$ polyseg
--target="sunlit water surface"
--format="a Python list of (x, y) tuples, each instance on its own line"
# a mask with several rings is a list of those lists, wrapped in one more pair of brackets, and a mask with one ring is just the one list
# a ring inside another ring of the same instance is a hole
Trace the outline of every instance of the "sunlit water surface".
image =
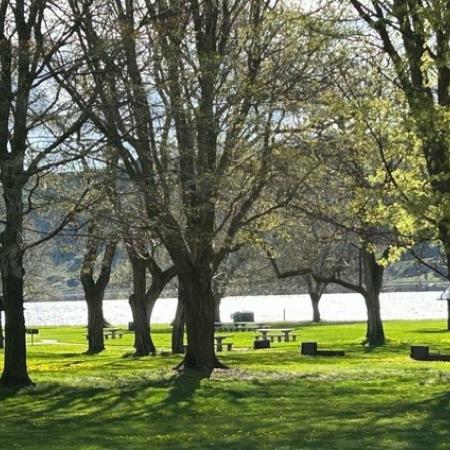
[[(231, 314), (237, 311), (254, 311), (255, 322), (282, 321), (306, 321), (311, 319), (312, 313), (309, 295), (265, 295), (263, 296), (241, 296), (227, 297), (222, 300), (220, 311), (222, 322), (231, 321)], [(441, 292), (432, 292), (405, 292), (383, 293), (381, 297), (381, 312), (383, 320), (398, 319), (443, 319), (447, 317), (447, 301), (436, 301)], [(32, 302), (26, 303), (25, 315), (27, 325), (43, 326), (48, 325), (82, 325), (86, 324), (87, 311), (85, 301), (64, 301), (62, 302)], [(366, 311), (363, 298), (358, 294), (339, 294), (323, 294), (320, 304), (322, 319), (326, 321), (360, 321), (366, 319)], [(109, 300), (104, 302), (105, 319), (114, 324), (123, 324), (132, 320), (129, 306), (127, 300)], [(158, 299), (152, 317), (152, 323), (170, 323), (174, 316), (176, 308), (176, 299), (172, 298)]]

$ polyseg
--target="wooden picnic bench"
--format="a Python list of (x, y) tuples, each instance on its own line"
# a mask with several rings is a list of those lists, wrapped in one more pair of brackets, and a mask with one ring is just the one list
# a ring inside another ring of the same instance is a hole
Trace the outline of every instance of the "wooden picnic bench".
[(226, 339), (230, 337), (231, 336), (214, 336), (216, 347), (216, 351), (218, 352), (222, 351), (224, 346), (226, 347), (227, 351), (231, 351), (232, 349), (233, 343), (231, 342), (222, 342)]
[(255, 337), (255, 341), (260, 339), (265, 340), (270, 340), (272, 343), (276, 341), (281, 342), (288, 342), (291, 340), (295, 342), (297, 335), (291, 333), (293, 329), (287, 328), (278, 329), (274, 328), (259, 328), (255, 330), (261, 334)]

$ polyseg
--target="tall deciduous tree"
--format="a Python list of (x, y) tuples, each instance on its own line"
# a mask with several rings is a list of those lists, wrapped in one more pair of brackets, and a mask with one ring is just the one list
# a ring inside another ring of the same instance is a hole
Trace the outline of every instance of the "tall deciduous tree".
[[(405, 204), (407, 208), (428, 210), (431, 204), (434, 208), (430, 222), (436, 229), (440, 240), (444, 247), (447, 259), (447, 272), (450, 273), (450, 217), (448, 207), (450, 195), (450, 63), (449, 59), (450, 43), (450, 2), (446, 0), (434, 0), (425, 2), (421, 0), (411, 0), (405, 1), (393, 0), (363, 2), (355, 0), (349, 0), (365, 25), (366, 30), (372, 30), (377, 45), (381, 44), (383, 51), (388, 57), (393, 67), (395, 84), (403, 91), (408, 107), (409, 115), (413, 122), (414, 136), (409, 136), (411, 148), (418, 147), (424, 161), (426, 180), (432, 194), (427, 197), (428, 205), (422, 203), (423, 196), (410, 196)], [(387, 169), (395, 183), (396, 177), (389, 166)]]
[[(1, 0), (0, 5), (0, 177), (5, 212), (0, 237), (0, 261), (5, 311), (5, 363), (0, 383), (4, 385), (25, 385), (30, 383), (26, 362), (25, 329), (23, 306), (24, 269), (23, 260), (26, 250), (40, 242), (25, 242), (24, 217), (35, 208), (32, 198), (44, 175), (54, 167), (79, 157), (69, 145), (85, 120), (85, 114), (75, 112), (57, 85), (53, 83), (46, 65), (58, 50), (65, 47), (76, 26), (64, 9), (64, 2), (19, 0)], [(64, 226), (71, 217), (70, 211), (58, 226), (43, 239), (47, 240)]]
[[(209, 370), (221, 366), (214, 351), (214, 299), (212, 291), (212, 279), (224, 257), (233, 249), (234, 241), (245, 226), (287, 203), (290, 194), (280, 185), (269, 201), (262, 201), (262, 197), (275, 176), (273, 160), (281, 155), (279, 139), (274, 137), (284, 118), (284, 105), (293, 84), (301, 81), (303, 72), (285, 72), (290, 62), (296, 60), (300, 51), (305, 53), (304, 70), (309, 69), (314, 51), (305, 37), (297, 39), (298, 28), (288, 27), (290, 21), (277, 14), (276, 1), (159, 1), (117, 1), (107, 2), (72, 2), (75, 17), (83, 17), (79, 40), (87, 65), (81, 69), (84, 85), (99, 92), (100, 102), (88, 114), (98, 128), (118, 149), (129, 176), (144, 195), (145, 209), (153, 233), (161, 239), (174, 263), (183, 291), (188, 343), (183, 368)], [(85, 100), (77, 88), (80, 84), (71, 73), (60, 70), (60, 81), (80, 107), (86, 110)], [(103, 31), (95, 26), (102, 19)]]

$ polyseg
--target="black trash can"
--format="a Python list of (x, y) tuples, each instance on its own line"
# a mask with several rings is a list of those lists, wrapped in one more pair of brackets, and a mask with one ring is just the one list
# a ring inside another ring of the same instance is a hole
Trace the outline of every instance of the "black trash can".
[(421, 360), (426, 360), (429, 356), (429, 347), (427, 346), (411, 346), (410, 349), (410, 356), (412, 359)]
[(260, 340), (255, 340), (254, 343), (254, 349), (261, 349), (270, 348), (270, 340), (268, 339), (264, 339)]
[(313, 355), (317, 353), (317, 342), (302, 342), (301, 347), (301, 354), (304, 355)]

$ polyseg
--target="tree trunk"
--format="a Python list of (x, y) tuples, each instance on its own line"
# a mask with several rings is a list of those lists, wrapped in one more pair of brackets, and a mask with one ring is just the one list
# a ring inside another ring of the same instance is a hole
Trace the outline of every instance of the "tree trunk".
[(135, 356), (146, 356), (156, 353), (156, 348), (151, 338), (148, 311), (148, 306), (146, 294), (146, 279), (147, 263), (146, 259), (140, 256), (137, 252), (132, 241), (127, 241), (127, 252), (132, 267), (133, 283), (133, 292), (129, 299), (133, 319), (135, 340), (134, 344), (135, 348)]
[(154, 260), (150, 256), (149, 258), (148, 267), (152, 277), (151, 285), (147, 291), (146, 296), (146, 309), (147, 317), (150, 324), (151, 318), (154, 307), (159, 297), (166, 286), (169, 282), (176, 274), (176, 270), (174, 266), (171, 267), (163, 271), (159, 268)]
[(203, 265), (195, 267), (191, 270), (183, 272), (179, 271), (180, 282), (183, 286), (183, 300), (185, 311), (187, 339), (187, 347), (184, 361), (180, 367), (189, 370), (196, 370), (207, 373), (211, 373), (214, 368), (226, 368), (218, 360), (215, 353), (214, 338), (214, 316), (215, 304), (211, 286), (212, 276), (211, 270)]
[[(441, 223), (439, 227), (439, 231), (440, 239), (443, 244), (443, 246), (446, 257), (447, 279), (450, 280), (450, 230), (448, 226)], [(447, 306), (447, 330), (450, 330), (450, 300)]]
[(130, 295), (129, 302), (131, 308), (133, 320), (135, 341), (134, 340), (135, 352), (135, 356), (147, 356), (151, 354), (156, 354), (156, 348), (151, 338), (149, 322), (147, 316), (145, 300), (134, 292), (134, 293)]
[(214, 292), (214, 321), (217, 322), (221, 322), (220, 309), (221, 299), (222, 301), (223, 296), (221, 292)]
[(104, 292), (89, 289), (85, 291), (85, 298), (87, 303), (88, 319), (88, 348), (87, 353), (92, 354), (99, 353), (105, 349), (104, 342), (104, 335), (103, 331), (104, 323), (103, 309), (102, 304)]
[(380, 346), (385, 344), (385, 337), (384, 332), (383, 325), (380, 312), (379, 295), (375, 293), (365, 296), (365, 301), (368, 315), (366, 337), (366, 343), (370, 346)]
[(172, 324), (172, 335), (171, 346), (173, 354), (185, 354), (184, 339), (185, 317), (184, 310), (183, 295), (183, 289), (181, 283), (179, 283), (178, 296), (178, 300), (176, 312), (175, 317)]
[(315, 324), (316, 323), (320, 322), (321, 319), (319, 307), (320, 296), (318, 295), (314, 292), (309, 292), (309, 294), (311, 301), (313, 312), (313, 316), (312, 320)]
[(319, 307), (319, 303), (322, 295), (326, 288), (327, 284), (326, 282), (319, 281), (314, 279), (314, 277), (310, 275), (307, 275), (303, 278), (305, 279), (308, 291), (311, 301), (313, 312), (313, 317), (312, 321), (315, 323), (320, 322), (321, 319)]
[(104, 294), (110, 278), (112, 265), (117, 245), (116, 241), (108, 242), (105, 246), (100, 271), (96, 282), (94, 278), (94, 268), (100, 243), (96, 235), (97, 225), (93, 220), (88, 229), (89, 237), (87, 244), (86, 251), (81, 268), (80, 279), (84, 291), (87, 304), (88, 314), (88, 348), (87, 353), (95, 354), (105, 350), (103, 329), (105, 322), (103, 311), (103, 302)]
[[(5, 348), (3, 373), (0, 379), (0, 385), (28, 385), (32, 384), (27, 372), (26, 355), (26, 343), (23, 299), (24, 277), (25, 271), (23, 267), (23, 215), (22, 190), (16, 186), (9, 189), (3, 178), (3, 183), (6, 214), (5, 228), (1, 235), (1, 272), (3, 287), (3, 293), (5, 313)], [(14, 173), (9, 173), (10, 177), (14, 177)], [(14, 184), (14, 179), (7, 179)]]
[(150, 328), (150, 334), (151, 332), (151, 319), (155, 304), (158, 299), (161, 292), (157, 293), (150, 287), (146, 294), (146, 314), (147, 318)]
[(231, 277), (234, 271), (233, 268), (228, 273), (222, 274), (219, 276), (216, 275), (212, 283), (212, 289), (214, 300), (214, 307), (215, 305), (214, 314), (214, 318), (215, 322), (221, 322), (220, 309), (220, 304), (223, 297), (225, 295), (226, 287), (228, 280), (228, 276)]
[(3, 385), (28, 385), (32, 384), (27, 372), (26, 353), (25, 323), (23, 309), (23, 276), (17, 276), (13, 273), (8, 273), (3, 277), (3, 284), (5, 303), (5, 356), (4, 367), (0, 382)]
[(376, 260), (375, 255), (370, 251), (362, 249), (361, 253), (364, 267), (364, 279), (366, 288), (366, 292), (364, 296), (368, 316), (366, 338), (366, 343), (371, 346), (379, 346), (385, 344), (385, 337), (383, 325), (380, 312), (380, 306), (379, 297), (381, 290), (384, 270), (383, 266), (379, 265)]
[(0, 348), (3, 349), (4, 347), (4, 336), (3, 332), (2, 315), (1, 308), (0, 310)]

